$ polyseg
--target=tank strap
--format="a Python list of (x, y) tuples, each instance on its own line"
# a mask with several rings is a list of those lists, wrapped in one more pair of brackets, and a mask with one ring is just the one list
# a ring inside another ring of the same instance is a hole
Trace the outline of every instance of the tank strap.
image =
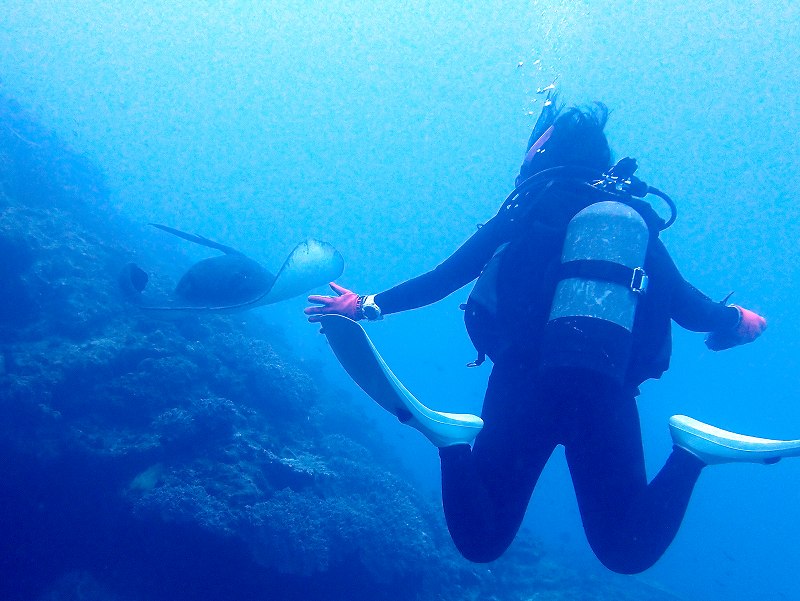
[(634, 292), (642, 294), (646, 292), (648, 283), (648, 277), (642, 267), (630, 268), (614, 262), (600, 260), (576, 260), (561, 264), (559, 271), (559, 279), (578, 278), (606, 281), (628, 287)]

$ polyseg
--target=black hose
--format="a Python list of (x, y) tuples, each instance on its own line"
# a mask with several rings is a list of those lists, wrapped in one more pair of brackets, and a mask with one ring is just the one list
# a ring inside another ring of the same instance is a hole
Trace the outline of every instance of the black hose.
[[(588, 182), (603, 182), (604, 174), (596, 170), (588, 168), (573, 166), (558, 166), (541, 171), (523, 181), (511, 191), (504, 201), (503, 206), (508, 209), (512, 208), (512, 203), (519, 198), (530, 193), (538, 186), (543, 186), (555, 181), (569, 180), (582, 182), (594, 190), (603, 189), (603, 187), (598, 188)], [(640, 182), (642, 186), (641, 195), (652, 194), (661, 198), (668, 206), (670, 210), (670, 216), (658, 230), (663, 231), (672, 225), (677, 218), (677, 206), (667, 194), (656, 188)]]
[(669, 228), (675, 221), (677, 217), (677, 207), (673, 200), (665, 193), (654, 187), (648, 185), (648, 193), (653, 194), (664, 200), (669, 207), (671, 213), (670, 217), (665, 223), (661, 230)]
[(543, 170), (526, 179), (514, 188), (505, 199), (503, 205), (507, 207), (512, 200), (530, 192), (537, 185), (547, 184), (554, 181), (565, 180), (575, 180), (584, 182), (588, 182), (602, 177), (602, 173), (593, 169), (571, 166), (558, 166)]

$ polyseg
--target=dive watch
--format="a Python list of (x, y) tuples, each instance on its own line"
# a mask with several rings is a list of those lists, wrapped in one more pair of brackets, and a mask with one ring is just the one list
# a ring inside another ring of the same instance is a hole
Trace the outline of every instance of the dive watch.
[(380, 307), (375, 302), (375, 294), (364, 296), (359, 298), (359, 307), (361, 315), (368, 321), (375, 321), (383, 319), (383, 316)]

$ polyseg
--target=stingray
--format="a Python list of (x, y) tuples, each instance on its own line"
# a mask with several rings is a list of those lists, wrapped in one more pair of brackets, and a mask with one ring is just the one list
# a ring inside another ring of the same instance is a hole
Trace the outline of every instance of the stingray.
[[(306, 240), (297, 245), (284, 262), (280, 270), (274, 275), (257, 262), (235, 249), (198, 235), (190, 234), (164, 225), (150, 224), (155, 227), (188, 241), (220, 251), (222, 255), (204, 259), (192, 265), (180, 279), (169, 302), (161, 305), (141, 304), (142, 309), (150, 311), (206, 312), (213, 313), (242, 311), (292, 298), (338, 278), (343, 271), (344, 262), (340, 253), (330, 244), (312, 239)], [(121, 278), (127, 292), (140, 293), (147, 284), (147, 274), (133, 263), (124, 268)]]

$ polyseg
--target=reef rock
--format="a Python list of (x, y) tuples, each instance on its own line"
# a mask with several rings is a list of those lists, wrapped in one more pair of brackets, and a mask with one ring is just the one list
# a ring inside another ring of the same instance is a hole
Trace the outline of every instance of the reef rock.
[(102, 176), (7, 100), (0, 99), (0, 413), (0, 597), (5, 600), (214, 600), (231, 599), (330, 600), (597, 599), (672, 598), (629, 579), (622, 585), (595, 582), (547, 561), (538, 545), (522, 536), (508, 556), (489, 566), (475, 566), (460, 558), (449, 541), (439, 505), (417, 492), (350, 403), (328, 401), (319, 393), (320, 385), (295, 357), (281, 332), (216, 315), (159, 321), (135, 310), (117, 284), (116, 273), (132, 253), (134, 236), (107, 205)]

